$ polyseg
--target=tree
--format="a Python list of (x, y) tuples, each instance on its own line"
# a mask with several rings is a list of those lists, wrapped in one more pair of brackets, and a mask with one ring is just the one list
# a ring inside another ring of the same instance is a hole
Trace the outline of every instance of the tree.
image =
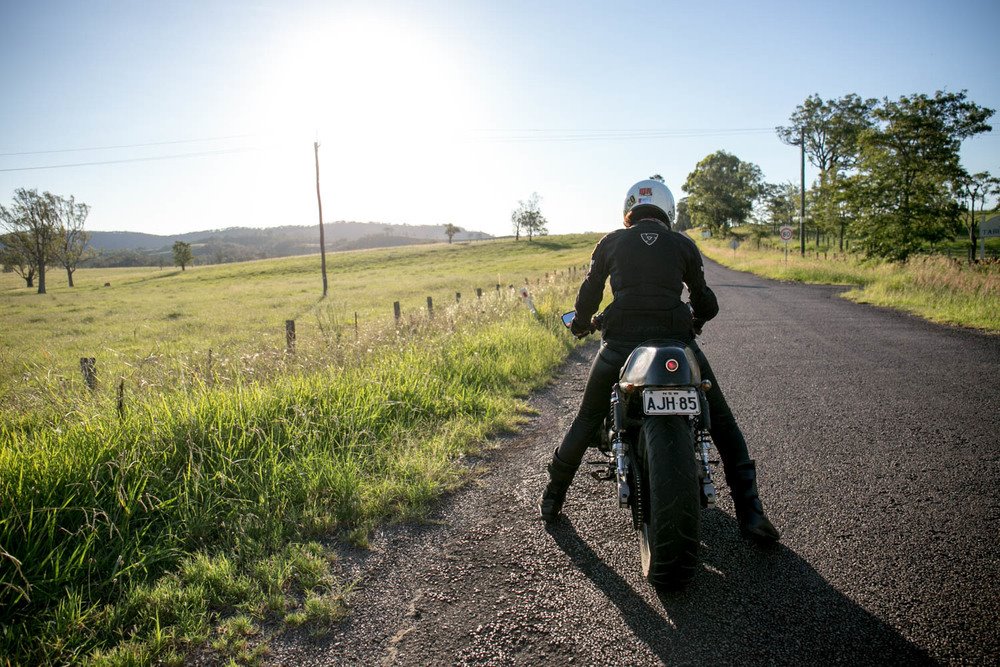
[(40, 195), (37, 190), (20, 188), (15, 190), (13, 203), (7, 208), (0, 205), (0, 222), (11, 236), (7, 237), (19, 246), (18, 250), (30, 266), (34, 266), (38, 279), (38, 294), (46, 294), (46, 266), (52, 259), (55, 242), (58, 232), (57, 215), (56, 211), (58, 198), (47, 192)]
[(683, 188), (688, 194), (688, 209), (694, 224), (705, 225), (714, 230), (727, 230), (731, 225), (744, 223), (751, 214), (755, 200), (760, 196), (763, 185), (763, 178), (760, 168), (755, 164), (743, 161), (728, 152), (720, 150), (702, 159), (688, 176)]
[(980, 214), (985, 211), (986, 200), (990, 197), (1000, 194), (1000, 180), (989, 173), (984, 171), (971, 175), (964, 173), (956, 183), (956, 194), (969, 201), (969, 213), (967, 219), (969, 238), (969, 263), (976, 261), (977, 228), (976, 219), (976, 202), (980, 202)]
[(29, 255), (24, 251), (28, 246), (23, 232), (13, 232), (0, 236), (0, 264), (4, 272), (13, 272), (25, 280), (27, 289), (34, 287), (35, 266)]
[(781, 225), (793, 225), (799, 206), (799, 187), (790, 182), (778, 184), (767, 183), (762, 187), (761, 206), (762, 204), (761, 218), (766, 224), (770, 224), (772, 231), (776, 233)]
[(70, 195), (69, 199), (57, 198), (56, 208), (59, 224), (59, 228), (54, 248), (53, 257), (63, 266), (67, 273), (68, 287), (74, 287), (73, 275), (79, 263), (88, 257), (88, 249), (89, 235), (84, 229), (84, 224), (91, 208), (83, 203), (77, 204), (74, 197)]
[(451, 244), (453, 239), (454, 235), (464, 230), (458, 227), (451, 223), (448, 223), (444, 228), (444, 232), (448, 239), (448, 243)]
[(689, 213), (687, 197), (681, 199), (677, 202), (676, 211), (676, 221), (673, 228), (677, 231), (683, 231), (692, 227), (690, 213)]
[(964, 174), (958, 161), (961, 140), (992, 129), (986, 122), (995, 112), (967, 100), (966, 93), (946, 93), (938, 91), (933, 98), (923, 94), (902, 97), (897, 101), (885, 100), (873, 113), (878, 124), (866, 130), (859, 137), (858, 172), (849, 178), (844, 194), (844, 201), (853, 218), (853, 231), (858, 236), (867, 255), (901, 261), (925, 245), (953, 237), (959, 228), (959, 207), (951, 195)]
[(840, 206), (842, 185), (840, 180), (846, 171), (856, 168), (859, 152), (858, 142), (861, 134), (873, 125), (872, 114), (877, 104), (876, 99), (863, 99), (855, 94), (849, 94), (839, 99), (825, 101), (814, 93), (797, 107), (790, 118), (790, 125), (776, 128), (779, 139), (789, 145), (800, 146), (804, 144), (804, 151), (811, 164), (820, 169), (819, 181), (816, 185), (812, 217), (816, 223), (817, 245), (821, 230), (838, 231), (842, 250), (846, 221)]
[(533, 192), (527, 201), (519, 201), (519, 206), (510, 214), (517, 241), (522, 231), (526, 232), (530, 242), (534, 235), (547, 235), (547, 221), (540, 211), (540, 196)]
[(180, 266), (184, 272), (186, 265), (192, 263), (193, 259), (193, 255), (190, 243), (180, 241), (176, 241), (173, 245), (172, 249), (174, 262), (175, 266)]

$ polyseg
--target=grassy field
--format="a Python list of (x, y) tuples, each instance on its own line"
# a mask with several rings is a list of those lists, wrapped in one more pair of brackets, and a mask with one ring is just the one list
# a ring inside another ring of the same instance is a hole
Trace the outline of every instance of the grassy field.
[(186, 271), (147, 268), (78, 270), (75, 288), (69, 289), (60, 273), (50, 274), (48, 294), (39, 296), (14, 274), (0, 274), (0, 302), (5, 316), (0, 335), (0, 408), (32, 394), (38, 382), (49, 384), (54, 376), (69, 384), (80, 382), (79, 358), (96, 357), (99, 377), (113, 381), (120, 377), (151, 383), (150, 371), (170, 366), (173, 373), (160, 374), (172, 381), (184, 373), (184, 367), (202, 368), (211, 348), (214, 370), (226, 376), (267, 361), (267, 355), (285, 348), (284, 320), (294, 319), (302, 357), (326, 346), (330, 336), (353, 336), (356, 312), (361, 324), (392, 321), (394, 300), (400, 302), (404, 319), (423, 317), (429, 295), (438, 309), (455, 302), (457, 291), (466, 303), (475, 298), (476, 287), (496, 295), (496, 284), (521, 286), (526, 278), (535, 282), (588, 261), (596, 234), (542, 238), (532, 243), (507, 241), (437, 245), (340, 253), (328, 255), (329, 297), (323, 301), (318, 255), (190, 268)]
[[(266, 650), (266, 634), (282, 627), (304, 625), (318, 632), (345, 613), (352, 582), (338, 580), (332, 537), (363, 544), (371, 527), (382, 521), (421, 517), (431, 501), (463, 480), (462, 456), (483, 447), (490, 434), (516, 427), (523, 416), (522, 396), (545, 381), (573, 344), (557, 318), (571, 304), (578, 278), (566, 270), (587, 262), (595, 235), (526, 241), (369, 251), (331, 256), (331, 302), (320, 302), (315, 257), (196, 268), (187, 272), (119, 270), (82, 274), (74, 291), (58, 288), (41, 297), (7, 281), (0, 292), (5, 317), (3, 375), (7, 382), (0, 418), (0, 663), (180, 664), (193, 653), (207, 653), (214, 662), (254, 663)], [(96, 355), (101, 378), (125, 377), (125, 398), (119, 406), (115, 381), (102, 381), (94, 394), (82, 390), (76, 356)], [(495, 284), (518, 285), (530, 278), (539, 315), (534, 317), (506, 287), (497, 294)], [(298, 353), (284, 354), (283, 321), (294, 317), (300, 324)], [(393, 300), (403, 302), (404, 318), (398, 326), (391, 317)], [(427, 295), (435, 297), (435, 317), (425, 314)], [(482, 300), (474, 298), (476, 286), (488, 288)]]
[(759, 250), (754, 241), (747, 239), (734, 251), (724, 239), (702, 239), (696, 231), (691, 234), (705, 255), (725, 266), (775, 279), (813, 283), (847, 285), (855, 287), (842, 295), (854, 301), (903, 310), (935, 322), (974, 328), (993, 333), (1000, 332), (1000, 263), (992, 261), (970, 266), (963, 261), (938, 255), (913, 257), (906, 263), (867, 261), (856, 255), (808, 247), (806, 258), (801, 256), (796, 245), (790, 243), (787, 259), (778, 240), (766, 238)]

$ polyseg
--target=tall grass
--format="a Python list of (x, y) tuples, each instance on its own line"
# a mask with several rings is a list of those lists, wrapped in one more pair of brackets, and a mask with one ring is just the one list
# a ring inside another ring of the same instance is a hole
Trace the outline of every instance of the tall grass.
[(106, 382), (165, 364), (204, 369), (211, 348), (214, 362), (227, 361), (230, 373), (257, 363), (261, 355), (284, 349), (284, 320), (296, 320), (300, 354), (308, 355), (325, 347), (328, 330), (352, 338), (356, 312), (360, 325), (392, 321), (394, 301), (400, 302), (404, 319), (425, 313), (428, 295), (440, 311), (461, 293), (463, 302), (474, 301), (476, 287), (495, 296), (497, 283), (505, 294), (510, 285), (521, 286), (526, 278), (535, 284), (549, 274), (585, 264), (598, 235), (549, 236), (529, 243), (503, 240), (472, 244), (447, 244), (338, 253), (329, 256), (329, 297), (322, 300), (319, 255), (229, 264), (191, 267), (185, 272), (152, 268), (80, 269), (76, 274), (76, 287), (68, 289), (58, 276), (49, 282), (48, 295), (38, 295), (14, 274), (0, 274), (0, 376), (0, 407), (24, 393), (23, 385), (47, 381), (49, 376), (73, 383), (78, 379), (80, 357), (97, 357), (98, 380)]
[(851, 254), (812, 251), (804, 258), (793, 247), (786, 257), (781, 250), (769, 247), (756, 250), (751, 242), (742, 243), (735, 251), (727, 246), (723, 240), (700, 238), (698, 234), (692, 234), (705, 256), (728, 267), (780, 280), (853, 286), (843, 296), (854, 301), (904, 310), (934, 322), (970, 327), (990, 332), (1000, 332), (1000, 263), (989, 261), (971, 265), (959, 260), (938, 256), (916, 256), (904, 263), (896, 263), (867, 260)]
[(567, 281), (552, 281), (535, 294), (541, 315), (533, 317), (517, 299), (494, 295), (438, 309), (434, 318), (412, 315), (400, 323), (336, 324), (325, 327), (323, 341), (294, 356), (269, 352), (216, 360), (210, 369), (203, 358), (166, 357), (136, 369), (121, 413), (111, 385), (84, 399), (40, 372), (31, 387), (38, 409), (6, 410), (0, 430), (0, 652), (15, 663), (93, 662), (111, 664), (183, 661), (185, 652), (199, 648), (253, 662), (254, 623), (270, 614), (289, 623), (326, 622), (342, 614), (343, 582), (332, 581), (326, 551), (309, 541), (337, 534), (360, 542), (376, 522), (421, 516), (433, 499), (462, 481), (461, 456), (482, 446), (489, 434), (514, 427), (522, 417), (521, 397), (544, 381), (572, 345), (557, 318), (574, 289)]

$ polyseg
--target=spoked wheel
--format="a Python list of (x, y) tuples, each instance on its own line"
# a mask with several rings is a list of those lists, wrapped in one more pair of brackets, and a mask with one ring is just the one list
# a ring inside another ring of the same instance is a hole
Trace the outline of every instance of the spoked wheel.
[(697, 566), (697, 554), (700, 538), (700, 506), (698, 474), (694, 451), (693, 432), (687, 420), (676, 416), (647, 417), (643, 423), (639, 449), (643, 468), (640, 497), (643, 507), (643, 521), (638, 529), (642, 570), (645, 577), (657, 590), (677, 590), (694, 576)]

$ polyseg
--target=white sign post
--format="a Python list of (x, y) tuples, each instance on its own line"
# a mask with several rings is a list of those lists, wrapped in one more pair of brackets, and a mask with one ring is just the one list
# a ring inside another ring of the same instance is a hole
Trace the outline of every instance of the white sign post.
[(980, 249), (980, 260), (985, 260), (985, 239), (988, 237), (1000, 237), (1000, 216), (995, 216), (980, 223), (979, 235), (981, 244)]
[(785, 225), (780, 226), (779, 235), (784, 244), (785, 263), (787, 264), (788, 252), (788, 244), (791, 239), (793, 234), (793, 230), (791, 226)]

